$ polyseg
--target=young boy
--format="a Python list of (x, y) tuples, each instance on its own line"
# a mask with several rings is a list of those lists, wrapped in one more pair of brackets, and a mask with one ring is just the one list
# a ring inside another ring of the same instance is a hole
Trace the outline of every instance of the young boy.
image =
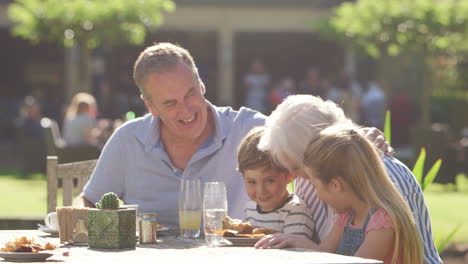
[(256, 127), (247, 134), (241, 143), (238, 150), (238, 169), (243, 175), (247, 193), (252, 201), (248, 202), (246, 208), (246, 221), (250, 222), (254, 227), (262, 227), (277, 230), (278, 232), (303, 235), (310, 239), (314, 239), (314, 228), (315, 224), (311, 217), (310, 209), (306, 206), (305, 202), (295, 195), (288, 192), (286, 187), (292, 178), (287, 169), (277, 166), (271, 159), (269, 153), (260, 151), (257, 147), (260, 138), (264, 131), (264, 127)]

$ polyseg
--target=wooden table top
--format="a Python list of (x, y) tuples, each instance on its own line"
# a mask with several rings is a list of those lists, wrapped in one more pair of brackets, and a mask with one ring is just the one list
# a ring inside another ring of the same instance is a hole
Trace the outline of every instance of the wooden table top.
[[(86, 246), (66, 245), (60, 245), (55, 254), (45, 262), (88, 263), (110, 263), (114, 264), (125, 263), (139, 264), (146, 263), (214, 263), (218, 264), (233, 263), (237, 264), (241, 263), (296, 264), (336, 264), (341, 263), (356, 264), (381, 263), (383, 262), (355, 257), (341, 256), (341, 255), (298, 249), (266, 249), (262, 250), (251, 247), (239, 247), (231, 246), (209, 247), (205, 245), (203, 240), (188, 240), (177, 238), (173, 233), (159, 234), (157, 244), (137, 244), (136, 249), (114, 250), (105, 250), (91, 249)], [(49, 241), (59, 245), (59, 239), (37, 230), (0, 230), (0, 247), (4, 247), (5, 242), (20, 236), (35, 237), (42, 241)], [(68, 252), (68, 256), (64, 256), (63, 252)]]

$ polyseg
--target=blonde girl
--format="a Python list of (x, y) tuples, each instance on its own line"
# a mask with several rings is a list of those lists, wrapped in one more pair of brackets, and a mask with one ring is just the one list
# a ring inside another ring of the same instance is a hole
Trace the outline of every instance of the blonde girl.
[(310, 142), (304, 154), (304, 160), (305, 170), (310, 181), (317, 191), (319, 198), (330, 205), (339, 215), (330, 233), (318, 247), (323, 251), (332, 252), (345, 255), (353, 255), (368, 258), (382, 260), (386, 263), (423, 263), (422, 241), (409, 207), (390, 180), (385, 170), (379, 154), (374, 146), (351, 126), (333, 125), (323, 130), (318, 138)]

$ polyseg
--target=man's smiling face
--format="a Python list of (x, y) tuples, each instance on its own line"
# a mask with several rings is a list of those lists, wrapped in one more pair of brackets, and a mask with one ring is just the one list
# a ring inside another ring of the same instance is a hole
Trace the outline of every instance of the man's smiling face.
[(208, 126), (208, 105), (203, 95), (205, 91), (204, 85), (197, 77), (189, 66), (183, 63), (178, 63), (173, 69), (159, 73), (157, 72), (149, 74), (145, 79), (144, 84), (144, 88), (149, 99), (143, 98), (148, 109), (153, 115), (161, 119), (161, 130), (166, 130), (171, 137), (183, 140), (190, 139), (196, 139), (200, 137)]

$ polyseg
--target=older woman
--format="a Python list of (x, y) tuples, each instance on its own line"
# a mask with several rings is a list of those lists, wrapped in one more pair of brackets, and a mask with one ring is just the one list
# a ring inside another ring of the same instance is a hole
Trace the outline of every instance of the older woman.
[[(308, 142), (317, 137), (321, 130), (333, 124), (340, 123), (352, 125), (352, 121), (348, 119), (337, 105), (330, 101), (324, 101), (320, 98), (308, 95), (289, 96), (268, 118), (265, 125), (266, 131), (259, 143), (259, 148), (263, 150), (269, 150), (277, 162), (293, 171), (297, 178), (296, 185), (296, 194), (308, 204), (312, 211), (312, 217), (316, 223), (316, 242), (327, 235), (334, 221), (335, 214), (327, 204), (318, 199), (315, 189), (309, 182), (303, 170), (303, 158)], [(392, 181), (408, 203), (415, 217), (424, 245), (425, 263), (442, 263), (433, 242), (430, 219), (421, 189), (409, 169), (397, 159), (390, 157), (383, 157), (384, 164)], [(307, 247), (308, 241), (299, 236), (288, 234), (273, 234), (265, 237), (257, 243), (256, 248)], [(378, 136), (376, 141), (382, 144), (384, 141), (382, 136)]]

